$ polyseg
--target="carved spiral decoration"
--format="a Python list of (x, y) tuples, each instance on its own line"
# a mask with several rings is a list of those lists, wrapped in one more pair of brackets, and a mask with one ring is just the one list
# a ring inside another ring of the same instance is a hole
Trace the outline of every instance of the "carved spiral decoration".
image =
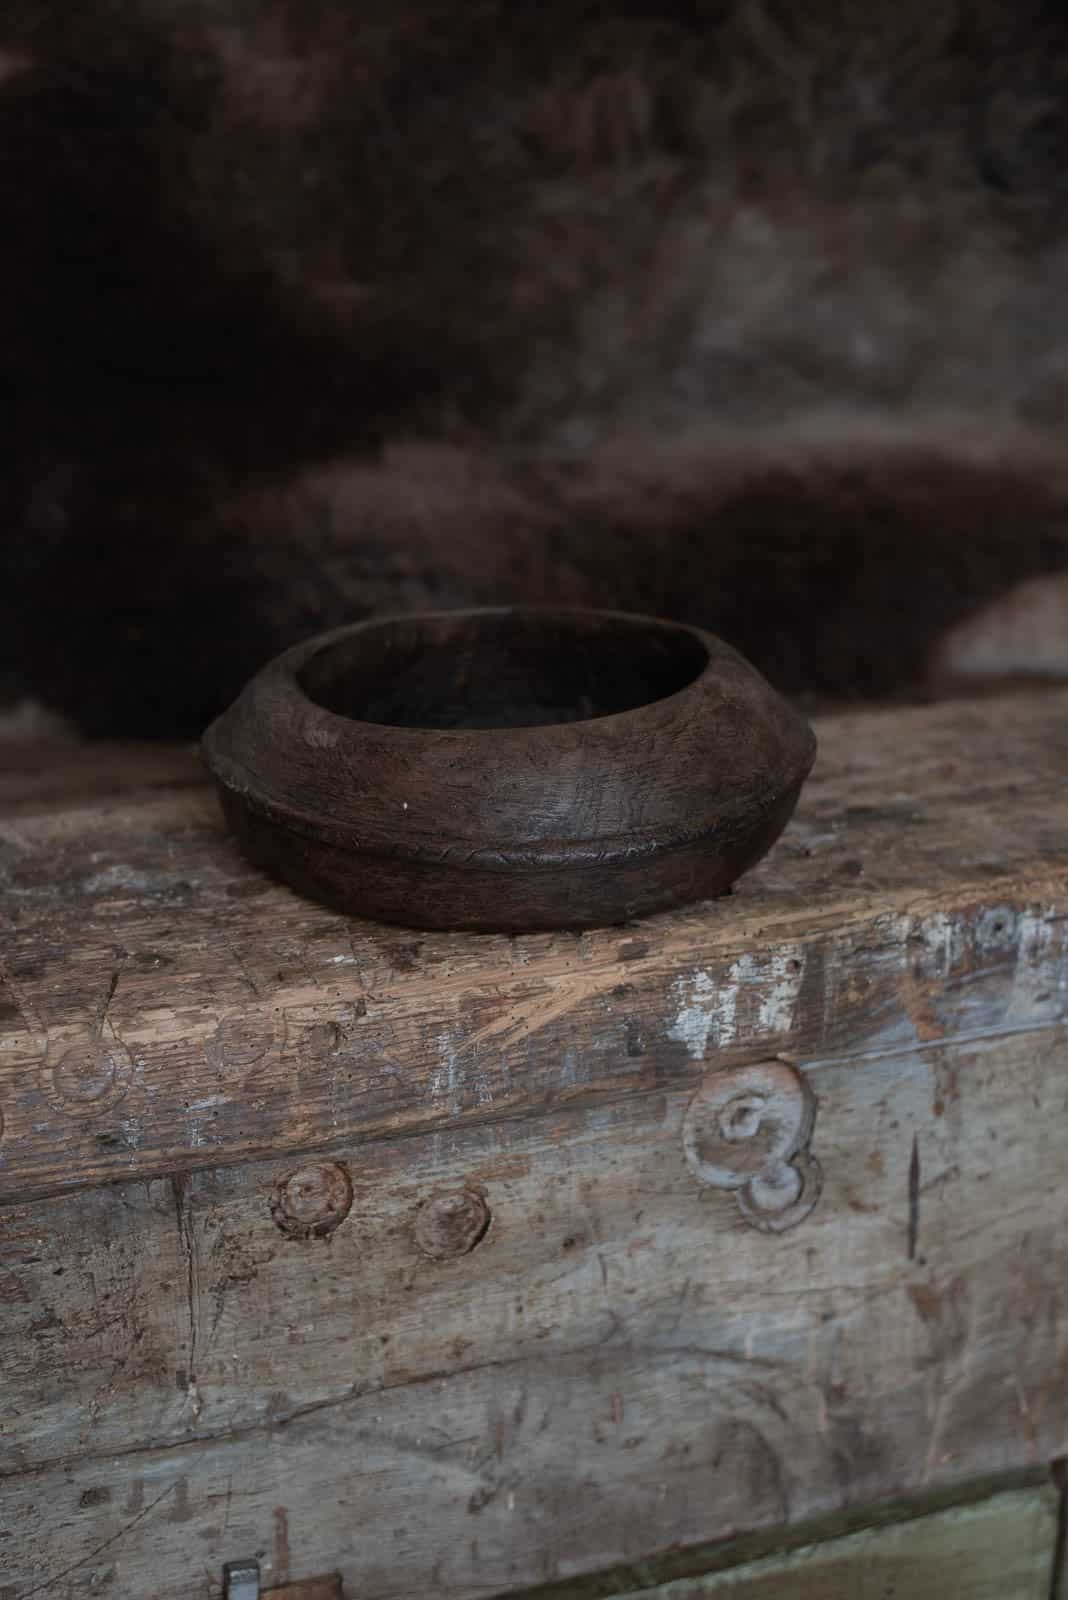
[(50, 1043), (39, 1076), (42, 1095), (56, 1111), (79, 1119), (98, 1116), (110, 1111), (124, 1099), (129, 1089), (133, 1068), (129, 1050), (117, 1041), (105, 1042), (101, 1037), (87, 1036), (69, 1046), (63, 1053), (56, 1056)]
[(745, 1222), (764, 1232), (779, 1233), (795, 1227), (813, 1211), (822, 1188), (822, 1171), (808, 1148), (814, 1127), (818, 1101), (804, 1078), (786, 1063), (768, 1062), (707, 1076), (688, 1107), (683, 1126), (684, 1155), (699, 1182), (735, 1194)]

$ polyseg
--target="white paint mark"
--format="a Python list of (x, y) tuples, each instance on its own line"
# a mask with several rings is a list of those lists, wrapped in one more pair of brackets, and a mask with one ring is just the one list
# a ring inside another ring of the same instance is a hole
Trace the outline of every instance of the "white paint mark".
[(803, 977), (803, 953), (799, 947), (789, 947), (765, 957), (745, 953), (731, 963), (718, 986), (707, 971), (699, 970), (691, 978), (677, 980), (672, 990), (680, 1004), (666, 1036), (685, 1045), (692, 1060), (704, 1059), (710, 1046), (721, 1049), (736, 1040), (739, 1030), (739, 1002), (747, 995), (756, 999), (752, 1017), (742, 1022), (747, 1036), (762, 1038), (785, 1034), (791, 1028)]
[(433, 1073), (430, 1080), (432, 1093), (435, 1099), (447, 1099), (450, 1109), (458, 1110), (459, 1102), (460, 1070), (455, 1039), (450, 1029), (444, 1029), (437, 1036), (437, 1044), (441, 1063)]
[(763, 977), (764, 985), (758, 1007), (757, 1022), (759, 1030), (771, 1035), (788, 1033), (792, 1027), (804, 973), (804, 950), (799, 946), (792, 946), (773, 952), (769, 969)]
[(686, 1046), (691, 1059), (700, 1060), (705, 1056), (709, 1039), (717, 1025), (717, 989), (707, 971), (700, 970), (690, 980), (680, 979), (673, 984), (672, 991), (681, 1001), (672, 1025), (668, 1030), (667, 1037)]
[(476, 1074), (474, 1081), (475, 1102), (482, 1107), (491, 1105), (493, 1097), (488, 1073), (484, 1070), (480, 1070)]
[(1064, 924), (1056, 920), (1055, 907), (1026, 907), (1017, 914), (1015, 943), (1017, 956), (1009, 1001), (1002, 1021), (1004, 1025), (1032, 1026), (1061, 1019), (1063, 1003), (1061, 995), (1065, 987)]

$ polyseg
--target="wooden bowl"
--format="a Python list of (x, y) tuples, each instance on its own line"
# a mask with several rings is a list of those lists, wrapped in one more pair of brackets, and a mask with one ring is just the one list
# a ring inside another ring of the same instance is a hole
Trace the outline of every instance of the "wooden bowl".
[(303, 893), (347, 913), (413, 927), (512, 931), (611, 924), (721, 893), (768, 850), (787, 823), (816, 754), (813, 731), (734, 649), (701, 630), (640, 616), (585, 610), (515, 608), (407, 615), (359, 623), (303, 643), (266, 666), (204, 737), (204, 755), (218, 784), (227, 820), (250, 859)]

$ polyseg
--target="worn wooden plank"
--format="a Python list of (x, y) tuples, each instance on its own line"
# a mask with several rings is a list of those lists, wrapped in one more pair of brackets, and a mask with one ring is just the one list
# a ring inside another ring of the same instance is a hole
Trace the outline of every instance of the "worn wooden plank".
[[(294, 1574), (336, 1567), (355, 1596), (481, 1595), (598, 1570), (661, 1550), (773, 1527), (1043, 1463), (1068, 1451), (1068, 1282), (1062, 1266), (1068, 1215), (1063, 1153), (1068, 1122), (1068, 1038), (1061, 1027), (890, 1054), (861, 1068), (849, 1060), (809, 1070), (819, 1104), (811, 1144), (825, 1175), (818, 1207), (792, 1231), (774, 1236), (747, 1226), (734, 1195), (698, 1184), (682, 1152), (689, 1093), (672, 1088), (615, 1103), (323, 1152), (351, 1168), (353, 1210), (326, 1239), (284, 1237), (270, 1203), (291, 1164), (268, 1161), (90, 1197), (116, 1210), (107, 1224), (76, 1195), (22, 1207), (20, 1246), (9, 1252), (3, 1398), (10, 1475), (0, 1481), (0, 1546), (19, 1598), (42, 1570), (84, 1587), (106, 1570), (113, 1600), (141, 1600), (150, 1571), (162, 1598), (189, 1592), (191, 1549), (206, 1572), (271, 1545), (281, 1515)], [(416, 1231), (428, 1199), (466, 1187), (483, 1193), (492, 1225), (470, 1254), (446, 1261), (424, 1255)], [(124, 1323), (104, 1320), (118, 1299)], [(132, 1267), (128, 1239), (143, 1241)]]
[(507, 939), (411, 935), (336, 918), (265, 882), (238, 860), (207, 790), (191, 790), (8, 820), (3, 826), (0, 1077), (0, 1200), (240, 1161), (261, 1154), (495, 1120), (697, 1082), (708, 1057), (725, 1064), (780, 1050), (811, 1064), (923, 1044), (1045, 1027), (1064, 1018), (1068, 885), (1067, 739), (1068, 694), (844, 718), (821, 725), (822, 756), (795, 823), (771, 857), (727, 901), (593, 935)]
[(868, 1530), (750, 1563), (730, 1571), (631, 1592), (619, 1600), (833, 1600), (996, 1600), (1049, 1600), (1057, 1522), (1057, 1497), (1051, 1489), (1034, 1489), (1001, 1494), (981, 1503)]

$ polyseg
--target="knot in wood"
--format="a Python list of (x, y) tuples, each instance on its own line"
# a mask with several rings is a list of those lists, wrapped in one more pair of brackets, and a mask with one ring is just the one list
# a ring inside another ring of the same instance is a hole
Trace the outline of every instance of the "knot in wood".
[(272, 1217), (277, 1227), (289, 1237), (300, 1239), (323, 1237), (333, 1232), (348, 1215), (352, 1205), (353, 1193), (351, 1181), (345, 1168), (340, 1163), (325, 1162), (310, 1164), (291, 1172), (275, 1186), (270, 1205)]
[(465, 1189), (451, 1194), (438, 1196), (428, 1201), (418, 1214), (415, 1225), (415, 1242), (422, 1253), (431, 1258), (440, 1260), (463, 1256), (475, 1248), (486, 1235), (491, 1221), (490, 1208), (482, 1195), (473, 1189)]

